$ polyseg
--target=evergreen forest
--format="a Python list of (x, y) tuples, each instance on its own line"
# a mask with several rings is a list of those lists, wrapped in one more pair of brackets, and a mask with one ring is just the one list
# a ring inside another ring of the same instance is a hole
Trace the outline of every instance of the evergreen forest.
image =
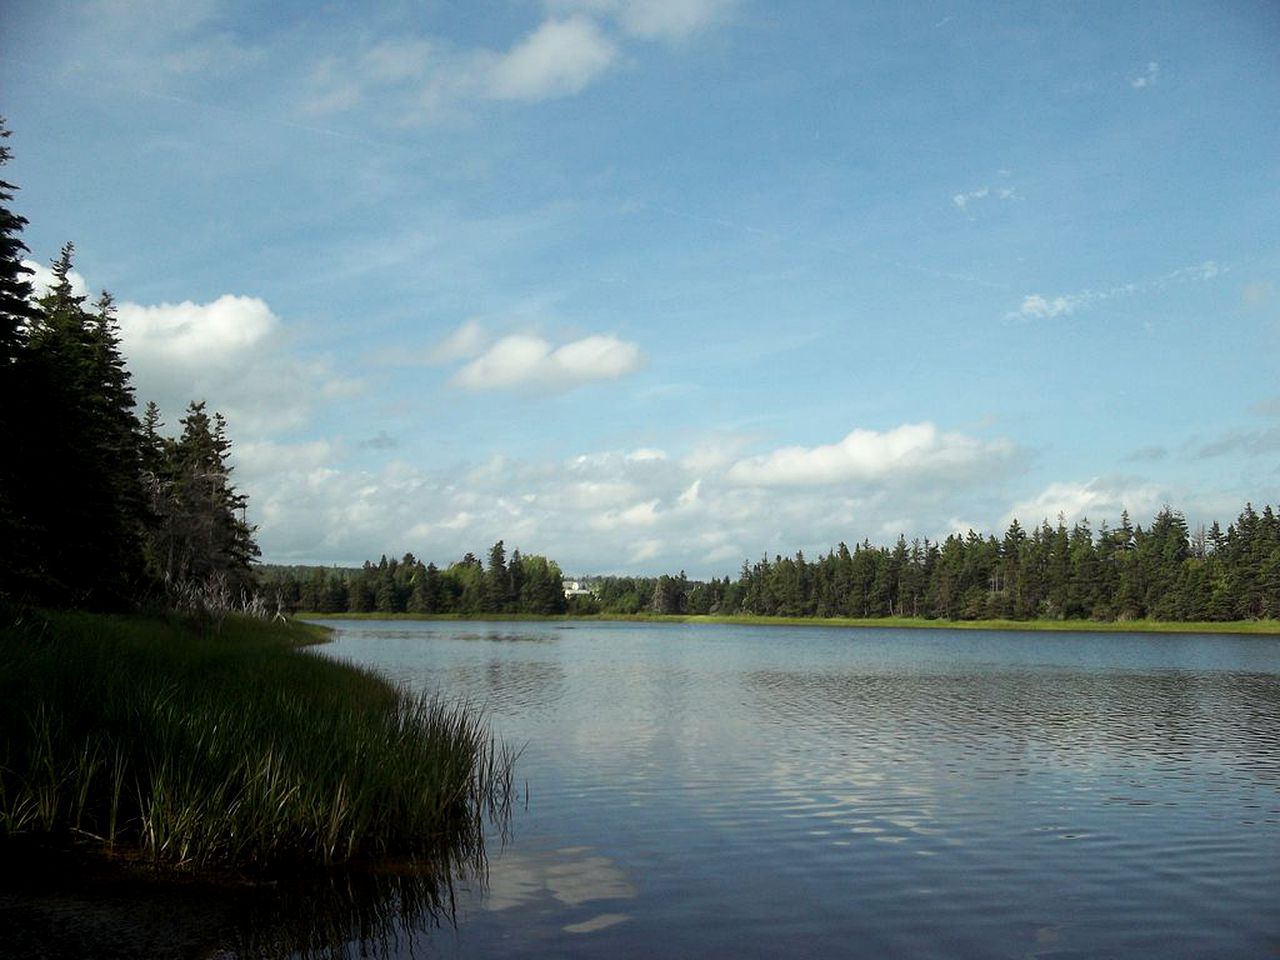
[[(122, 354), (112, 298), (105, 292), (91, 304), (72, 287), (73, 246), (68, 242), (52, 265), (53, 284), (36, 299), (20, 233), (28, 221), (9, 209), (15, 186), (0, 180), (0, 449), (6, 450), (0, 483), (0, 596), (5, 605), (113, 611), (158, 606), (194, 609), (243, 607), (253, 602), (253, 563), (259, 552), (246, 513), (246, 501), (231, 482), (230, 445), (225, 419), (195, 400), (181, 417), (178, 437), (164, 436), (161, 411), (150, 402), (139, 420), (130, 374)], [(11, 156), (0, 138), (0, 166)]]
[(487, 567), (472, 552), (441, 570), (433, 563), (424, 564), (410, 553), (399, 559), (383, 557), (376, 563), (366, 562), (360, 569), (264, 566), (259, 573), (262, 595), (277, 609), (330, 613), (402, 613), (436, 615), (554, 615), (568, 612), (560, 566), (540, 555), (522, 555), (517, 548), (508, 558), (503, 540), (490, 548)]
[(1123, 514), (1116, 527), (1044, 522), (1028, 531), (1015, 519), (1001, 538), (971, 532), (937, 541), (899, 537), (893, 548), (862, 542), (850, 549), (845, 543), (812, 561), (802, 553), (744, 564), (737, 579), (690, 580), (683, 572), (656, 577), (604, 576), (583, 578), (590, 592), (565, 598), (560, 591), (560, 568), (556, 562), (514, 551), (508, 563), (501, 540), (491, 549), (487, 568), (472, 553), (442, 570), (406, 554), (403, 559), (366, 562), (361, 569), (268, 567), (261, 574), (266, 594), (284, 608), (329, 613), (652, 615), (698, 615), (874, 619), (891, 617), (949, 620), (1062, 620), (1210, 622), (1280, 618), (1280, 518), (1269, 505), (1260, 512), (1249, 505), (1224, 532), (1218, 524), (1191, 532), (1182, 514), (1166, 506), (1145, 529)]

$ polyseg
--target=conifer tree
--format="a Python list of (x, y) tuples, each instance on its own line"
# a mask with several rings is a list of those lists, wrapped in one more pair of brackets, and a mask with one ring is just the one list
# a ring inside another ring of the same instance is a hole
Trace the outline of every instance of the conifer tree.
[(53, 265), (54, 284), (41, 300), (14, 368), (24, 389), (41, 401), (43, 423), (25, 422), (16, 425), (23, 472), (18, 484), (18, 520), (28, 535), (22, 542), (28, 561), (28, 596), (41, 602), (111, 608), (130, 605), (141, 587), (143, 571), (142, 532), (148, 521), (146, 499), (142, 486), (140, 432), (133, 413), (134, 395), (118, 342), (111, 299), (104, 293), (93, 314), (84, 309), (84, 297), (74, 292), (71, 279), (73, 246), (68, 242)]
[[(166, 452), (150, 490), (155, 522), (150, 539), (149, 558), (156, 576), (171, 592), (189, 585), (208, 585), (215, 581), (230, 591), (232, 599), (252, 585), (251, 565), (260, 553), (244, 515), (248, 499), (231, 484), (230, 443), (222, 414), (207, 415), (205, 401), (192, 401), (182, 422), (183, 430), (179, 438), (164, 445)], [(149, 429), (145, 423), (142, 432), (144, 439)], [(146, 420), (154, 421), (150, 410)]]
[[(29, 221), (9, 208), (16, 186), (0, 179), (0, 368), (7, 370), (13, 363), (24, 340), (24, 330), (36, 316), (32, 301), (31, 269), (23, 263), (23, 255), (29, 251), (21, 239), (21, 232)], [(0, 117), (0, 168), (11, 159), (11, 152), (4, 142), (11, 134)]]
[[(5, 452), (0, 469), (0, 541), (8, 545), (0, 554), (0, 597), (23, 592), (27, 580), (31, 533), (24, 521), (21, 504), (22, 472), (28, 463), (21, 450), (20, 412), (24, 393), (16, 361), (25, 342), (26, 329), (35, 316), (30, 279), (31, 271), (22, 261), (27, 249), (20, 236), (28, 221), (9, 208), (16, 187), (0, 179), (0, 449)], [(12, 158), (5, 141), (10, 134), (0, 117), (0, 168)]]

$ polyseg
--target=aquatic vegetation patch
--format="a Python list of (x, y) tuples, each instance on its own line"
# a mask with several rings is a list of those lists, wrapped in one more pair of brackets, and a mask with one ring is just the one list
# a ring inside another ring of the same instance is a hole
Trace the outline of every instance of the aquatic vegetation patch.
[(469, 706), (410, 694), (369, 671), (307, 654), (299, 645), (315, 641), (315, 627), (229, 618), (215, 628), (184, 620), (61, 613), (40, 615), (0, 630), (0, 839), (34, 835), (76, 842), (159, 865), (265, 872), (300, 866), (331, 866), (407, 855), (479, 862), (487, 825), (503, 824), (511, 804), (513, 752), (490, 735), (482, 719)]

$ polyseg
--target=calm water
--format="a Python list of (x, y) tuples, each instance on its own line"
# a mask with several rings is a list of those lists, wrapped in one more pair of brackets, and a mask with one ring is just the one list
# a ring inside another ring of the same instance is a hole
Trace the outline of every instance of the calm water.
[(453, 924), (403, 923), (377, 947), (393, 957), (1077, 957), (1280, 958), (1280, 640), (1269, 638), (847, 630), (615, 624), (348, 623), (321, 654), (374, 666), (399, 682), (482, 704), (500, 736), (526, 746), (516, 775), (529, 791), (506, 848), (491, 851), (489, 885), (462, 882)]

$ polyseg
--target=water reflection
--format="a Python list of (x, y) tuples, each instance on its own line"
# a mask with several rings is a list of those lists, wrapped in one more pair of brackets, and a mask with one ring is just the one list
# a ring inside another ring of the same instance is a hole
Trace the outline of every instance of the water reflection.
[(453, 675), (456, 680), (470, 688), (478, 688), (481, 701), (492, 712), (503, 715), (520, 715), (548, 711), (563, 698), (565, 691), (565, 670), (559, 663), (540, 661), (516, 661), (493, 659), (484, 663), (480, 669), (469, 667), (465, 676)]
[(490, 628), (485, 630), (473, 631), (461, 631), (455, 634), (453, 638), (460, 641), (469, 642), (515, 643), (551, 643), (551, 638), (543, 634), (496, 628)]
[(542, 856), (523, 855), (512, 853), (504, 856), (492, 874), (483, 905), (486, 910), (502, 910), (527, 905), (545, 892), (564, 905), (575, 906), (598, 900), (630, 899), (636, 896), (635, 888), (608, 858), (590, 854), (590, 848), (564, 848)]
[(250, 899), (224, 949), (213, 956), (227, 960), (249, 960), (288, 957), (298, 960), (329, 960), (333, 958), (390, 958), (404, 956), (414, 941), (422, 939), (429, 931), (454, 921), (455, 882), (478, 881), (468, 870), (456, 875), (436, 864), (399, 864), (394, 867), (337, 873), (327, 877), (283, 884)]
[(504, 737), (528, 745), (519, 778), (530, 782), (530, 806), (520, 815), (514, 844), (491, 862), (489, 891), (459, 898), (458, 928), (412, 941), (443, 956), (490, 957), (827, 955), (860, 956), (1262, 956), (1280, 937), (1273, 873), (1280, 854), (1280, 644), (1226, 639), (1079, 638), (784, 630), (751, 631), (602, 625), (568, 633), (534, 626), (537, 643), (459, 639), (488, 629), (432, 624), (400, 647), (353, 635), (334, 651), (413, 678), (412, 683), (488, 704)]

